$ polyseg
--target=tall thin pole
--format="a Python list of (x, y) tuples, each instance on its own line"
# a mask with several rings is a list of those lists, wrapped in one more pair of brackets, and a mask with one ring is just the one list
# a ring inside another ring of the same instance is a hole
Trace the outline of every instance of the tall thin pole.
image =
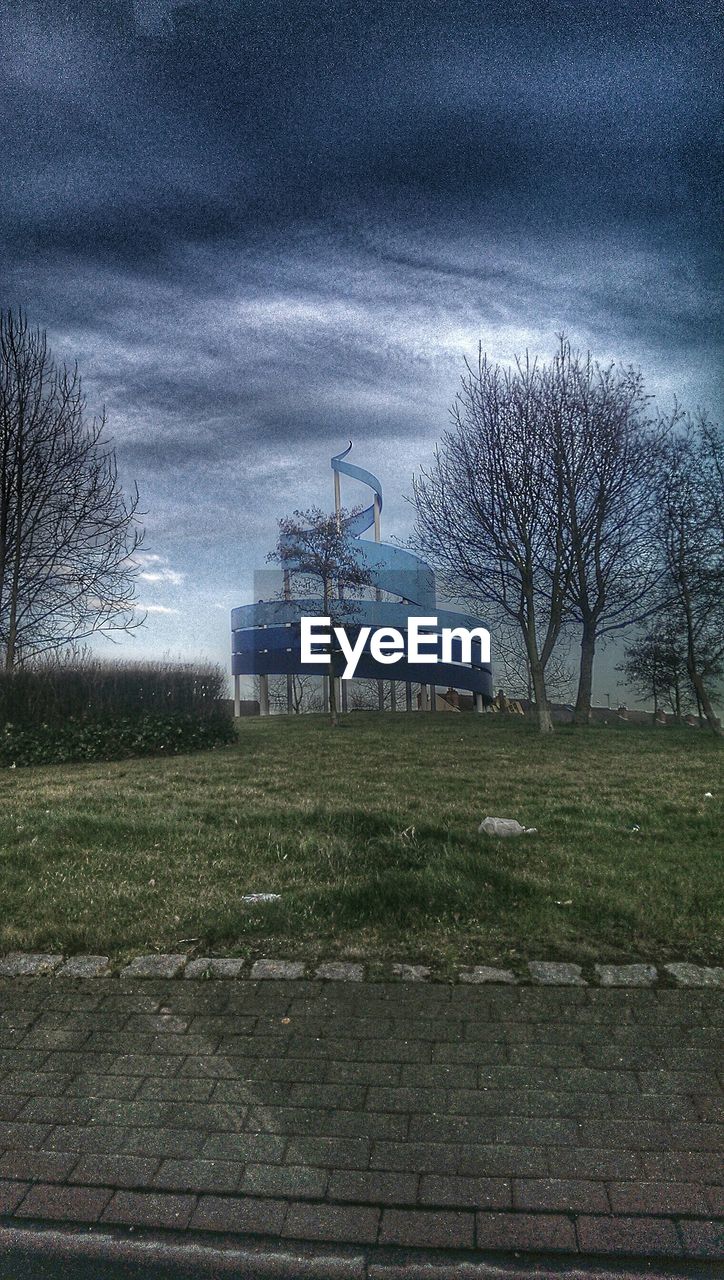
[[(286, 677), (286, 692), (287, 714), (290, 715), (293, 713), (293, 676), (290, 671)], [(291, 597), (291, 589), (290, 574), (289, 570), (284, 570), (284, 597), (285, 601), (289, 601)]]
[[(379, 496), (375, 491), (373, 502), (374, 536), (375, 544), (381, 541), (381, 518)], [(378, 707), (379, 711), (384, 711), (385, 704), (384, 693), (384, 683), (381, 679), (377, 681), (378, 695)], [(382, 595), (380, 588), (376, 588), (375, 593), (375, 598), (376, 602), (381, 601)]]

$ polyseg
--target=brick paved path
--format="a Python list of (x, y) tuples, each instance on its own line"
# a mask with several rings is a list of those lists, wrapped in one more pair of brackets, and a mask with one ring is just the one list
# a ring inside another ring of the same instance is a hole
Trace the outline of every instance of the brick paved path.
[(265, 981), (71, 982), (53, 978), (0, 981), (0, 1214), (8, 1220), (114, 1224), (372, 1246), (412, 1246), (474, 1252), (514, 1251), (614, 1257), (684, 1259), (721, 1257), (721, 1082), (718, 1077), (724, 1002), (718, 992)]

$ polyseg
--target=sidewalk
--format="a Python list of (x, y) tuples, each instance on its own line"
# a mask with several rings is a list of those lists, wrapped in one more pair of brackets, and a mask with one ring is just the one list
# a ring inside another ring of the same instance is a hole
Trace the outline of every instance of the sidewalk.
[(442, 1260), (547, 1256), (565, 1259), (713, 1260), (724, 1256), (721, 1228), (721, 1036), (724, 1002), (717, 991), (634, 990), (297, 981), (72, 981), (50, 978), (0, 981), (0, 1212), (4, 1228), (91, 1223), (107, 1234), (120, 1228), (189, 1234), (189, 1238), (307, 1247), (355, 1249), (366, 1267), (383, 1266), (419, 1247)]

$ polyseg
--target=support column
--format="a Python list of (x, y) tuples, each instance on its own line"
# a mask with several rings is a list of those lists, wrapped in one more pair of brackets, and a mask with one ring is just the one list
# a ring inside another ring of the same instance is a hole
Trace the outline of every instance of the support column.
[(420, 709), (423, 713), (429, 710), (429, 686), (423, 682), (420, 686)]
[(269, 692), (268, 675), (259, 675), (259, 689), (260, 715), (267, 716), (270, 714), (269, 701)]
[(342, 708), (342, 682), (341, 677), (335, 677), (335, 700), (338, 713)]
[(240, 708), (241, 699), (240, 698), (240, 676), (237, 674), (234, 675), (234, 717), (239, 718), (241, 713)]
[(482, 693), (478, 692), (474, 692), (474, 711), (478, 713), (482, 713), (484, 709), (483, 702), (483, 698)]
[(325, 714), (329, 713), (330, 709), (329, 676), (324, 675), (322, 679), (322, 695), (323, 711)]
[(349, 680), (341, 680), (341, 709), (343, 713), (348, 713), (348, 702)]
[(436, 701), (437, 697), (436, 686), (434, 683), (429, 686), (430, 692), (429, 705), (429, 709), (433, 712), (437, 710)]
[(405, 708), (407, 712), (411, 712), (413, 708), (412, 684), (409, 682), (405, 682)]

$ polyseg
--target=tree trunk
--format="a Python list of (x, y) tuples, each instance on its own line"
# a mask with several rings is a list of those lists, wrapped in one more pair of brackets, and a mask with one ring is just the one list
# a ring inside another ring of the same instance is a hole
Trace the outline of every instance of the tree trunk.
[(694, 669), (690, 668), (689, 671), (690, 678), (696, 692), (698, 701), (703, 711), (705, 717), (713, 733), (718, 736), (722, 737), (722, 727), (717, 718), (708, 695), (704, 686), (700, 674)]
[(547, 697), (544, 672), (540, 660), (536, 658), (531, 661), (531, 674), (535, 699), (535, 709), (538, 728), (541, 733), (553, 733), (553, 723)]
[(583, 630), (581, 649), (579, 680), (574, 715), (574, 724), (585, 725), (590, 724), (591, 712), (592, 682), (596, 639), (595, 626), (591, 624), (585, 624)]
[(682, 598), (687, 632), (687, 671), (692, 685), (697, 696), (697, 700), (712, 731), (717, 736), (722, 736), (722, 728), (718, 721), (698, 670), (695, 643), (695, 631), (690, 596), (687, 586), (683, 584)]

